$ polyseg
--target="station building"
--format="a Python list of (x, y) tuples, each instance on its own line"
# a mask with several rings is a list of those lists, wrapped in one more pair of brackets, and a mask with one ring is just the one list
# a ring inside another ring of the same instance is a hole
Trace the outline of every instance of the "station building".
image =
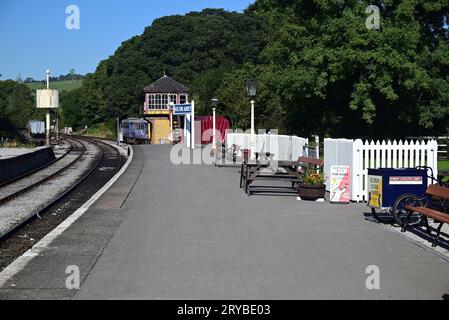
[(149, 123), (149, 135), (151, 144), (161, 144), (170, 142), (170, 135), (172, 126), (173, 124), (173, 130), (180, 129), (182, 124), (179, 116), (173, 116), (169, 106), (171, 104), (169, 103), (180, 104), (188, 103), (189, 99), (188, 95), (189, 89), (185, 86), (174, 80), (166, 75), (144, 88), (145, 96), (144, 111), (143, 113), (145, 118)]

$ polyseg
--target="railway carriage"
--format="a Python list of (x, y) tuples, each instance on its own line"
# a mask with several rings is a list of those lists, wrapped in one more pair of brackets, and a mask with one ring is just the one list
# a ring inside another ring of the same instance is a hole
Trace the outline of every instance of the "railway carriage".
[(145, 144), (149, 143), (149, 127), (148, 122), (143, 119), (136, 119), (132, 118), (128, 119), (122, 120), (120, 128), (124, 142), (132, 144)]

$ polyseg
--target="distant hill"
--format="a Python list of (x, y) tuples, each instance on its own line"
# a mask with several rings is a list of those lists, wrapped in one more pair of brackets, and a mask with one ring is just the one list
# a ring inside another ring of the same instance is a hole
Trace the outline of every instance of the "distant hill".
[[(54, 81), (50, 81), (50, 88), (58, 90), (62, 92), (62, 91), (69, 92), (79, 88), (81, 88), (83, 81), (82, 79), (78, 80), (72, 80)], [(45, 89), (46, 87), (46, 83), (42, 81), (43, 82), (39, 82), (27, 83), (25, 84), (33, 91), (40, 89)]]

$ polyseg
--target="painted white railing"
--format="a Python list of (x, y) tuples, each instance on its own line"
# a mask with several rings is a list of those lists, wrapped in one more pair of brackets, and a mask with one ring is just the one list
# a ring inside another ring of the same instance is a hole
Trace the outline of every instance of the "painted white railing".
[[(274, 154), (273, 160), (290, 161), (296, 161), (301, 156), (307, 156), (307, 152), (308, 139), (295, 136), (264, 134), (256, 134), (256, 150), (259, 152), (269, 152)], [(228, 133), (226, 137), (226, 144), (228, 148), (234, 144), (240, 146), (240, 149), (250, 149), (250, 134), (246, 133)]]
[[(437, 159), (438, 145), (436, 140), (424, 141), (394, 141), (380, 142), (356, 140), (338, 139), (325, 139), (324, 144), (324, 151), (325, 173), (328, 178), (330, 176), (330, 169), (332, 165), (349, 165), (351, 168), (351, 200), (356, 201), (367, 201), (368, 194), (367, 189), (368, 168), (404, 168), (420, 166), (427, 166), (432, 168), (436, 178), (437, 175)], [(328, 179), (326, 185), (329, 186)]]

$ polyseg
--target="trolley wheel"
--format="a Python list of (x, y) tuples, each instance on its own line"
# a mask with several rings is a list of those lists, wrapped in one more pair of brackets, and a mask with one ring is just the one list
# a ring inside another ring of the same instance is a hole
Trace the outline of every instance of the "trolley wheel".
[(376, 220), (380, 221), (380, 220), (379, 216), (378, 216), (375, 208), (371, 208), (371, 211), (372, 215)]
[[(409, 193), (399, 196), (401, 197), (397, 198), (392, 208), (391, 209), (391, 213), (396, 223), (397, 223), (402, 227), (406, 222), (409, 212), (405, 210), (405, 206), (413, 204), (419, 197), (414, 194)], [(420, 224), (422, 221), (422, 216), (418, 213), (412, 213), (409, 218), (408, 226), (414, 226)]]

